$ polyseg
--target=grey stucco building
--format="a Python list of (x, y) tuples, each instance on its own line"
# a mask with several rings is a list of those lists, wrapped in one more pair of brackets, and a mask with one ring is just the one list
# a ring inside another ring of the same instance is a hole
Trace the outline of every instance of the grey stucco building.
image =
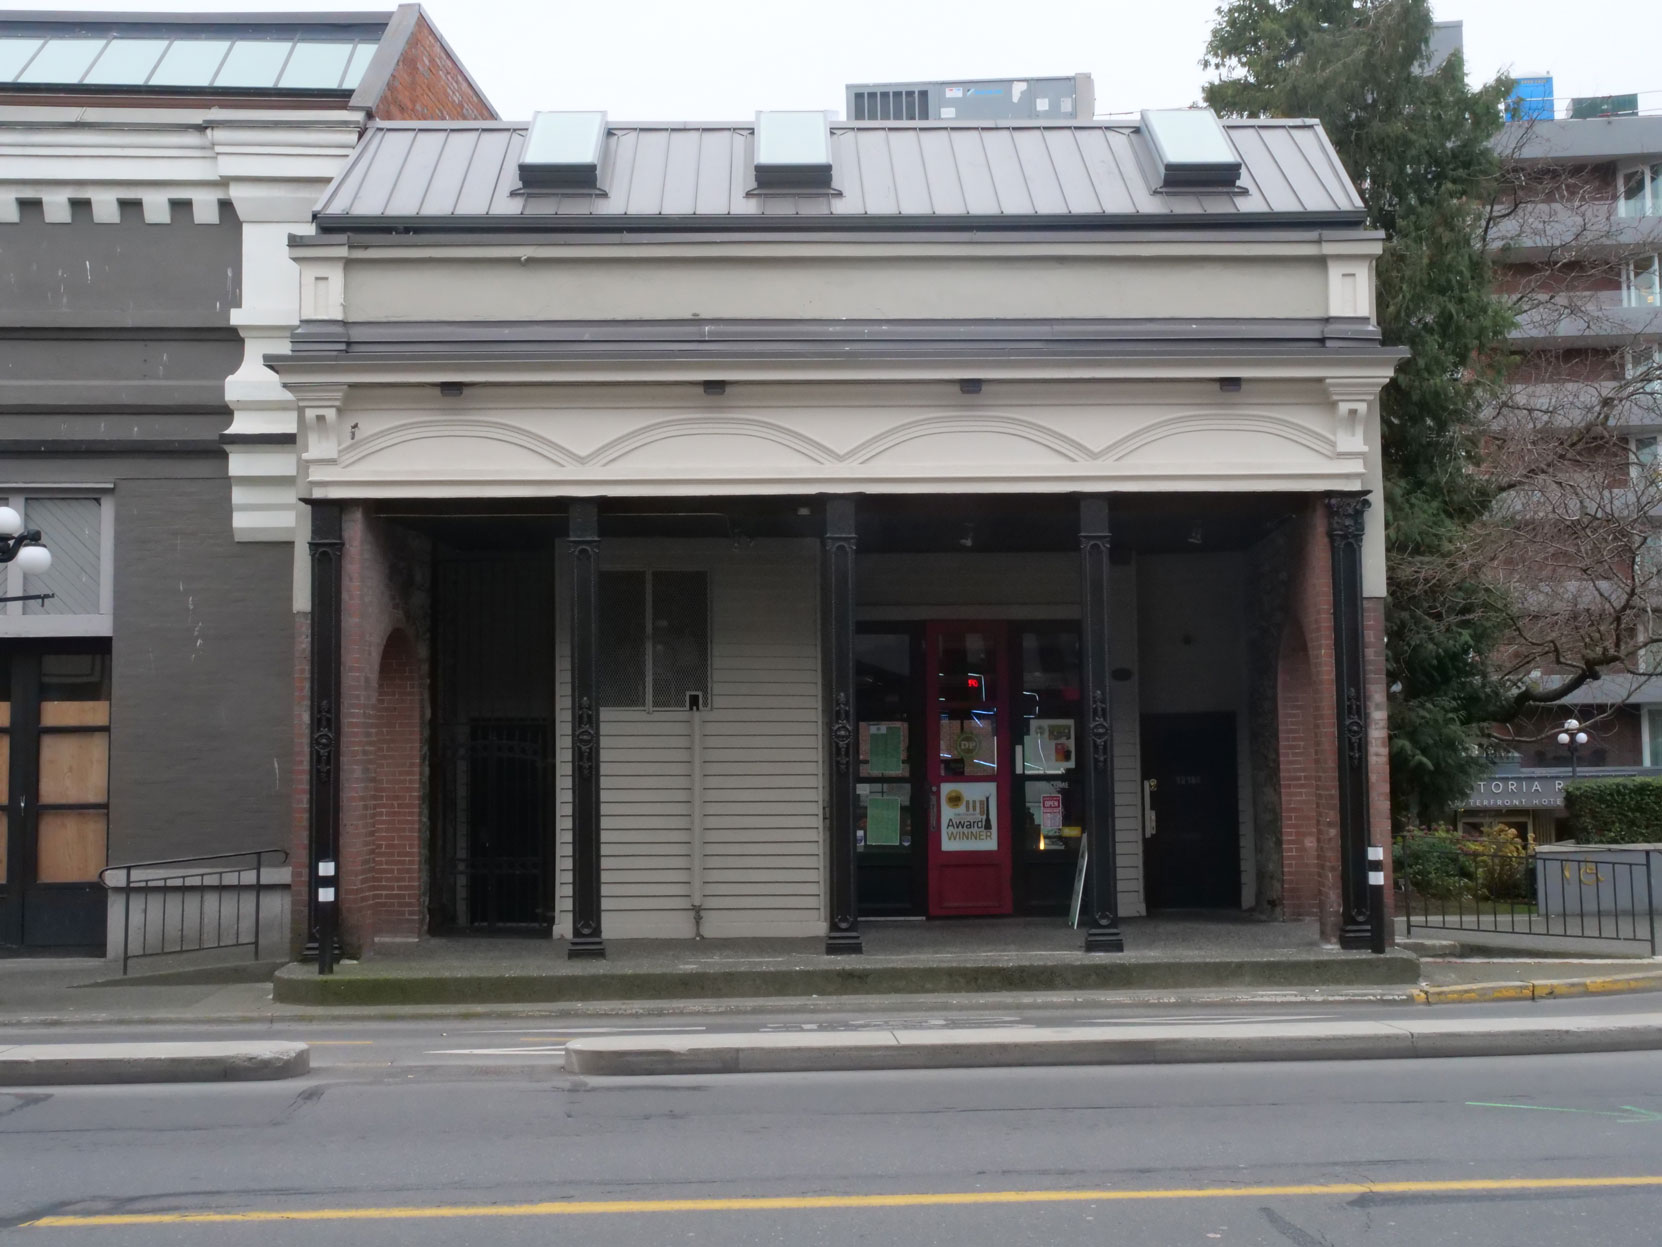
[[(260, 358), (298, 319), (298, 278), (285, 250), (290, 233), (310, 231), (310, 207), (374, 118), (493, 117), (492, 111), (416, 4), (392, 12), (246, 16), (13, 13), (0, 22), (0, 496), (43, 536), (54, 563), (43, 576), (2, 569), (0, 616), (0, 948), (114, 948), (120, 940), (98, 872), (106, 866), (282, 846), (287, 818), (292, 657), (295, 407)], [(287, 875), (266, 878), (275, 905)]]

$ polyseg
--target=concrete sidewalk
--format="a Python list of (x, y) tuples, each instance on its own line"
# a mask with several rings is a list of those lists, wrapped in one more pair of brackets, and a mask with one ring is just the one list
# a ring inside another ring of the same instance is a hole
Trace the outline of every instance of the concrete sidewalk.
[(738, 1035), (606, 1036), (569, 1040), (565, 1055), (567, 1072), (590, 1076), (615, 1076), (1131, 1064), (1427, 1058), (1662, 1050), (1662, 1013), (1564, 1019), (1459, 1018), (1410, 1013), (1402, 1022), (1344, 1021), (1194, 1024), (1132, 1024), (1110, 1027), (1058, 1027), (747, 1034)]

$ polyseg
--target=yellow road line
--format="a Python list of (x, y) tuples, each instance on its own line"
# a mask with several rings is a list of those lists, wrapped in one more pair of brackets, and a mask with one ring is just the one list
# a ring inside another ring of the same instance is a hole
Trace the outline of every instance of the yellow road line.
[(892, 1194), (551, 1202), (498, 1205), (417, 1206), (230, 1212), (190, 1212), (47, 1216), (25, 1223), (23, 1228), (80, 1228), (170, 1224), (350, 1221), (627, 1214), (889, 1208), (1352, 1195), (1422, 1194), (1662, 1187), (1662, 1175), (1445, 1180), (1362, 1183), (1301, 1184), (1152, 1189), (1050, 1190)]

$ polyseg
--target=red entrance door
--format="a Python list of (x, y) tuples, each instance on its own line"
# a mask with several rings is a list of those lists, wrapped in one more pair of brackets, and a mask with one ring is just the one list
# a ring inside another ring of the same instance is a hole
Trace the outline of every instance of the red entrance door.
[(1003, 624), (931, 623), (926, 630), (927, 676), (925, 727), (929, 786), (928, 890), (930, 916), (1009, 914), (1012, 908), (1009, 795), (1012, 766), (1008, 745), (1008, 701), (1005, 629)]

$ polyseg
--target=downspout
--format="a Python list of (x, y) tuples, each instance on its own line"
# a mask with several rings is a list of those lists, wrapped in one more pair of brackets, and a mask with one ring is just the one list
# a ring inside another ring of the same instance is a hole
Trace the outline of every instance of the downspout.
[(702, 938), (704, 826), (702, 751), (702, 696), (695, 693), (688, 697), (689, 721), (690, 774), (690, 902), (696, 938)]

